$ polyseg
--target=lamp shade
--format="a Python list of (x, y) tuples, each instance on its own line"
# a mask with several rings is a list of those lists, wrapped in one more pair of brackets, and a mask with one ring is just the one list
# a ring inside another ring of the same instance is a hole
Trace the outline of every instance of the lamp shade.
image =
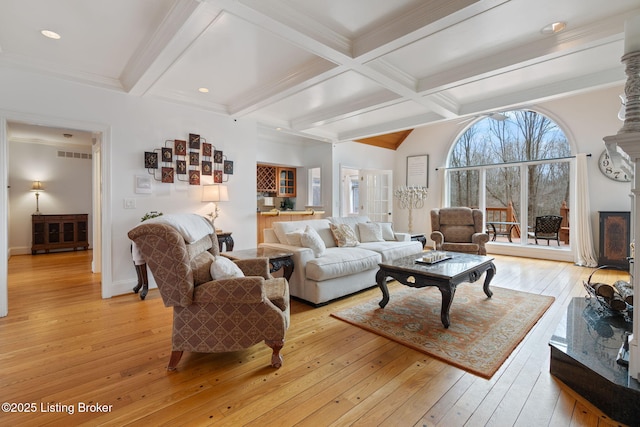
[(42, 181), (33, 181), (32, 185), (31, 190), (32, 191), (40, 192), (44, 190), (43, 186), (41, 182)]
[(218, 184), (214, 184), (212, 185), (203, 185), (202, 196), (202, 202), (213, 202), (228, 201), (228, 191), (227, 186)]

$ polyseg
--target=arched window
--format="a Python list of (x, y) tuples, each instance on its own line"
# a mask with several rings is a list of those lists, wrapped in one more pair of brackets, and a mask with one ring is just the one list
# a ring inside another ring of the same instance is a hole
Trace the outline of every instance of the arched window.
[[(488, 116), (474, 123), (461, 135), (452, 147), (447, 164), (447, 196), (449, 206), (460, 206), (479, 207), (485, 211), (485, 217), (492, 240), (526, 243), (526, 231), (535, 225), (536, 217), (547, 215), (568, 215), (566, 207), (570, 196), (570, 147), (566, 137), (557, 124), (542, 114), (529, 110), (517, 110)], [(561, 240), (565, 244), (569, 243), (567, 229)]]

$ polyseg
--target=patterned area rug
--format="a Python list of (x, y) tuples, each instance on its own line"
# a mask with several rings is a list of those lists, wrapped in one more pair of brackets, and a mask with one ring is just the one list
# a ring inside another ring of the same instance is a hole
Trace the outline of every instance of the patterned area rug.
[(450, 364), (482, 377), (489, 378), (494, 374), (554, 301), (553, 297), (533, 294), (496, 287), (492, 287), (493, 297), (488, 299), (483, 292), (481, 283), (459, 285), (450, 308), (450, 327), (446, 330), (440, 321), (441, 298), (440, 291), (434, 287), (416, 289), (403, 286), (390, 288), (390, 301), (383, 310), (378, 306), (381, 295), (364, 304), (332, 313), (332, 316), (442, 360)]

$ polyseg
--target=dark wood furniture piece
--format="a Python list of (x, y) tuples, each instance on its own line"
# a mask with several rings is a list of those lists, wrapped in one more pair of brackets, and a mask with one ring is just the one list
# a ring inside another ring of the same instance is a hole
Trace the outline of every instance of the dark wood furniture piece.
[(629, 269), (628, 257), (630, 256), (630, 212), (618, 211), (599, 211), (599, 257), (598, 261), (599, 265), (608, 265)]
[(429, 286), (436, 286), (442, 294), (441, 317), (442, 323), (446, 329), (450, 324), (449, 313), (457, 285), (464, 282), (475, 282), (486, 272), (486, 276), (483, 287), (484, 292), (488, 297), (492, 297), (492, 292), (488, 287), (496, 271), (492, 257), (454, 252), (445, 252), (449, 259), (432, 264), (415, 263), (430, 252), (424, 252), (410, 256), (397, 259), (388, 263), (379, 263), (380, 268), (376, 275), (376, 281), (382, 292), (383, 297), (379, 304), (382, 309), (386, 306), (390, 298), (385, 278), (390, 277), (407, 286), (417, 288), (421, 288)]
[(233, 232), (216, 231), (216, 235), (218, 240), (219, 248), (220, 252), (223, 252), (223, 245), (227, 246), (226, 247), (226, 251), (233, 251), (234, 245), (234, 241), (231, 235), (232, 233)]
[(224, 256), (232, 260), (252, 259), (262, 257), (267, 257), (269, 260), (271, 274), (283, 268), (283, 277), (289, 281), (294, 269), (293, 253), (267, 248), (252, 248), (254, 249), (249, 249), (232, 252), (220, 253)]
[(48, 254), (51, 250), (72, 249), (74, 250), (81, 249), (87, 250), (89, 246), (88, 237), (88, 214), (68, 214), (46, 215), (40, 214), (38, 215), (32, 215), (32, 254), (42, 251)]
[(421, 243), (423, 248), (425, 248), (427, 241), (426, 237), (424, 233), (412, 233), (411, 236), (411, 240), (413, 241), (417, 241)]

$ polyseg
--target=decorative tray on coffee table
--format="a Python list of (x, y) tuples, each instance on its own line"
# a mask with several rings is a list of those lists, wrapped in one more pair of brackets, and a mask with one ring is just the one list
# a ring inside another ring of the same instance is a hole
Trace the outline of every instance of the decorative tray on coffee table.
[(422, 257), (415, 260), (416, 263), (421, 264), (431, 265), (434, 264), (451, 259), (453, 258), (444, 252), (441, 252), (439, 253), (435, 253), (431, 255), (426, 255)]

